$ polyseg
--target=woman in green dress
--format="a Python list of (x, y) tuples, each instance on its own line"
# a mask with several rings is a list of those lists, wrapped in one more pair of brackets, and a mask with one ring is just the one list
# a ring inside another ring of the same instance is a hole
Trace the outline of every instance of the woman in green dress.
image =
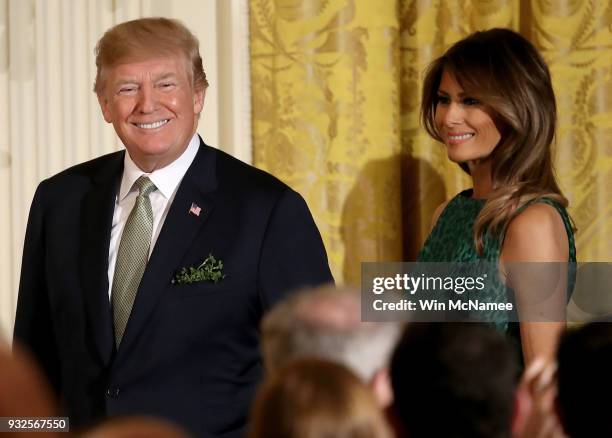
[[(561, 317), (555, 322), (536, 321), (522, 314), (532, 293), (520, 280), (520, 276), (509, 278), (506, 268), (514, 262), (576, 262), (572, 223), (566, 211), (568, 203), (556, 181), (552, 165), (551, 146), (555, 134), (556, 104), (549, 71), (544, 61), (532, 44), (515, 32), (505, 29), (492, 29), (484, 32), (477, 32), (456, 43), (430, 65), (424, 81), (421, 114), (424, 127), (431, 136), (445, 145), (448, 157), (472, 177), (473, 188), (462, 192), (440, 206), (434, 214), (432, 230), (417, 259), (422, 262), (466, 262), (483, 261), (499, 264), (500, 278), (486, 293), (500, 300), (507, 294), (516, 302), (520, 322), (516, 324), (504, 319), (492, 321), (498, 329), (520, 342), (525, 363), (529, 363), (537, 356), (553, 358), (558, 337), (565, 324)], [(551, 305), (564, 309), (566, 293), (573, 280), (570, 274), (563, 279), (563, 299), (551, 293)]]

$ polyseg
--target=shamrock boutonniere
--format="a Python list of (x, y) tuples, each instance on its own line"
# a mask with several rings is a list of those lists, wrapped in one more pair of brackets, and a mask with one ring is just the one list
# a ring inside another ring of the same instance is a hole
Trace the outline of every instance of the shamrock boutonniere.
[(216, 283), (226, 277), (222, 272), (223, 266), (222, 260), (217, 260), (211, 253), (209, 256), (203, 260), (203, 262), (197, 266), (185, 267), (180, 269), (175, 275), (172, 280), (172, 284), (180, 285), (183, 284), (189, 284), (206, 281), (211, 281)]

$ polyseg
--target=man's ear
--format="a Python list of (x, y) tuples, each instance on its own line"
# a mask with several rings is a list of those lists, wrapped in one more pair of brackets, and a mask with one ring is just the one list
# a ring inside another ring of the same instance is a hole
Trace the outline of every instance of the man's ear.
[(98, 100), (104, 119), (107, 123), (112, 123), (112, 121), (110, 107), (108, 100), (103, 93), (98, 93), (97, 96)]
[(206, 89), (205, 87), (200, 87), (195, 89), (194, 96), (194, 114), (196, 114), (199, 116), (203, 109), (205, 99)]
[(389, 369), (386, 367), (376, 371), (369, 384), (381, 408), (387, 408), (393, 403), (394, 397), (390, 378)]

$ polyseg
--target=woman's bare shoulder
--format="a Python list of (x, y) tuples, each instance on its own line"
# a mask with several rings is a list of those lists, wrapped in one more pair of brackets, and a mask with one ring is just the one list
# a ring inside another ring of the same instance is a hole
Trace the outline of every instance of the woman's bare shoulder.
[(510, 221), (507, 228), (502, 249), (501, 257), (506, 261), (568, 261), (569, 251), (568, 237), (562, 217), (555, 207), (549, 204), (536, 202), (528, 206)]

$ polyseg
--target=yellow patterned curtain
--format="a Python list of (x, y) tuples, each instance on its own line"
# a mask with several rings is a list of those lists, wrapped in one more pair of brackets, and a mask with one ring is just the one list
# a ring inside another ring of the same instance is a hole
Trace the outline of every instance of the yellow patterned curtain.
[(451, 44), (474, 31), (494, 27), (508, 27), (521, 32), (538, 47), (550, 65), (559, 107), (559, 124), (556, 155), (557, 172), (563, 189), (570, 200), (570, 211), (579, 230), (576, 238), (580, 261), (612, 259), (612, 192), (606, 188), (612, 181), (612, 1), (544, 0), (379, 0), (250, 0), (251, 60), (254, 164), (282, 179), (306, 198), (324, 239), (336, 281), (359, 284), (361, 261), (413, 260), (428, 233), (432, 213), (439, 204), (470, 184), (468, 178), (446, 158), (445, 149), (428, 138), (418, 123), (419, 96), (425, 66)]

